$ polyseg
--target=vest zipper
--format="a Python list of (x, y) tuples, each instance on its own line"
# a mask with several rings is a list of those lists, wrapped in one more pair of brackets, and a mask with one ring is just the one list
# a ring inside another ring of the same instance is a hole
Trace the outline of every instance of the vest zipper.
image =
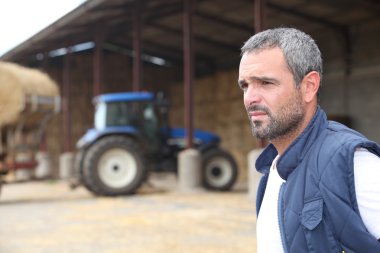
[(280, 231), (282, 245), (284, 250), (284, 253), (288, 253), (288, 247), (287, 242), (285, 236), (283, 216), (283, 204), (282, 206), (283, 200), (283, 195), (285, 183), (282, 183), (281, 187), (280, 188), (278, 199), (278, 219)]

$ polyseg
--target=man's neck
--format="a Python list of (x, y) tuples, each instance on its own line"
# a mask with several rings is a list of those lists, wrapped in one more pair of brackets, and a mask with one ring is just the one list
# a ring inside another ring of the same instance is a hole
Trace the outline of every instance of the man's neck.
[(270, 141), (275, 147), (279, 155), (282, 155), (285, 151), (306, 128), (310, 122), (314, 115), (317, 109), (317, 105), (316, 107), (311, 108), (306, 111), (304, 120), (303, 120), (297, 128), (289, 133), (278, 138), (274, 139)]
[(301, 134), (304, 129), (305, 128), (301, 129), (299, 128), (291, 133), (290, 133), (285, 136), (280, 136), (282, 137), (272, 140), (271, 141), (271, 142), (275, 147), (279, 155), (282, 155), (284, 152), (295, 139)]

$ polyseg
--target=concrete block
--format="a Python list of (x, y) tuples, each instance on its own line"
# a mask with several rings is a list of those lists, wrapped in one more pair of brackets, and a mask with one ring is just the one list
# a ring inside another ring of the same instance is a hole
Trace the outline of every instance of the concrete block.
[(255, 164), (257, 159), (260, 155), (262, 153), (263, 149), (259, 148), (261, 149), (257, 149), (251, 150), (248, 154), (248, 171), (249, 169), (248, 176), (248, 196), (249, 200), (256, 201), (256, 195), (259, 182), (262, 175), (256, 171), (256, 169)]
[(73, 168), (74, 158), (74, 154), (71, 152), (61, 153), (59, 160), (59, 175), (60, 179), (69, 179), (72, 174)]
[(200, 190), (202, 187), (201, 159), (201, 156), (198, 150), (194, 149), (187, 149), (180, 152), (178, 156), (178, 187), (181, 192), (186, 192)]

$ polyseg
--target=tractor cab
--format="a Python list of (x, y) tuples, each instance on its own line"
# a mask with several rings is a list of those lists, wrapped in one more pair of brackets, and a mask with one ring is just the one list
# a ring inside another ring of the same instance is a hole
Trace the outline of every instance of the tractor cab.
[(150, 93), (121, 93), (100, 95), (94, 99), (95, 108), (94, 127), (100, 130), (109, 127), (114, 127), (133, 126), (137, 128), (143, 126), (146, 121), (157, 122), (157, 116), (154, 110), (154, 96)]
[(94, 99), (95, 108), (94, 127), (99, 133), (104, 132), (114, 132), (121, 131), (121, 133), (127, 133), (138, 136), (143, 143), (150, 143), (147, 147), (150, 153), (158, 152), (161, 142), (162, 136), (166, 131), (161, 130), (167, 126), (166, 122), (167, 118), (163, 113), (165, 111), (162, 107), (162, 103), (158, 104), (153, 93), (145, 92), (129, 92), (127, 93), (122, 93), (106, 94), (98, 96)]

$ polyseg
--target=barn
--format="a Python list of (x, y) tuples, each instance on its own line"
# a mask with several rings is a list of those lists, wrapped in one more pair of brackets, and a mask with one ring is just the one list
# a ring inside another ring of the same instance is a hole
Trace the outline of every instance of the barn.
[[(340, 121), (380, 143), (380, 118), (378, 112), (380, 108), (380, 87), (378, 83), (380, 76), (380, 50), (378, 45), (380, 26), (380, 3), (374, 0), (353, 0), (319, 1), (297, 0), (282, 1), (277, 0), (116, 0), (87, 0), (77, 8), (0, 57), (0, 60), (18, 63), (22, 65), (41, 69), (49, 74), (59, 85), (63, 103), (62, 113), (51, 122), (46, 138), (46, 145), (53, 158), (53, 164), (58, 165), (59, 154), (75, 151), (75, 143), (93, 123), (93, 97), (103, 93), (143, 90), (165, 93), (171, 102), (170, 117), (171, 125), (208, 130), (221, 135), (223, 147), (231, 152), (238, 162), (240, 170), (240, 181), (244, 182), (247, 177), (247, 153), (264, 145), (252, 137), (242, 99), (242, 94), (237, 85), (237, 77), (241, 45), (254, 33), (263, 29), (282, 26), (299, 28), (310, 34), (317, 42), (322, 52), (324, 63), (324, 76), (320, 99), (320, 103), (330, 118)], [(59, 177), (58, 166), (54, 166), (53, 177)]]

